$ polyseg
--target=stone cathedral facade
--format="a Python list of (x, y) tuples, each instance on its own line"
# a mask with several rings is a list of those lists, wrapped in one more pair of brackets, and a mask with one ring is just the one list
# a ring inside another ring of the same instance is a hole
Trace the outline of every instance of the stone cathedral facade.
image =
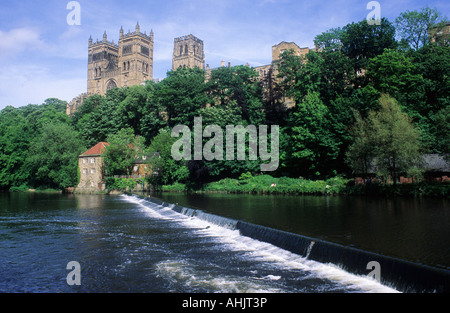
[(108, 41), (106, 30), (101, 41), (94, 41), (89, 37), (88, 56), (87, 92), (73, 99), (66, 107), (66, 112), (69, 116), (76, 112), (78, 108), (86, 98), (94, 94), (99, 94), (103, 95), (110, 89), (117, 87), (123, 87), (137, 85), (145, 83), (145, 81), (153, 79), (153, 61), (154, 35), (152, 30), (147, 36), (146, 32), (142, 33), (138, 22), (134, 32), (125, 33), (122, 26), (119, 33), (119, 40), (117, 44), (112, 41)]
[[(89, 38), (88, 53), (87, 92), (80, 95), (66, 105), (66, 114), (71, 115), (75, 113), (82, 104), (85, 99), (92, 95), (97, 94), (105, 95), (108, 90), (117, 87), (124, 87), (143, 84), (149, 80), (153, 80), (153, 67), (154, 35), (152, 30), (149, 34), (140, 32), (139, 22), (134, 31), (125, 33), (121, 26), (117, 45), (113, 41), (109, 41), (105, 30), (102, 41), (93, 41), (92, 37)], [(203, 41), (191, 34), (174, 39), (174, 48), (172, 58), (172, 71), (180, 67), (193, 68), (198, 68), (206, 71), (206, 79), (210, 77), (212, 69), (207, 64), (205, 68), (205, 51)], [(284, 41), (272, 47), (272, 62), (266, 65), (255, 67), (261, 81), (268, 81), (268, 78), (276, 78), (280, 55), (284, 50), (293, 50), (296, 55), (304, 57), (310, 50), (309, 48), (300, 48), (296, 43)], [(286, 99), (285, 104), (289, 107), (293, 105), (292, 101)], [(225, 61), (222, 61), (220, 67), (225, 66)]]

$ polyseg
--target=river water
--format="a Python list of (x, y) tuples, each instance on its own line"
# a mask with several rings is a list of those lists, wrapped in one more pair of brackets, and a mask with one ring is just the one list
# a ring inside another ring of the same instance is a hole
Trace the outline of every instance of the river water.
[[(68, 195), (29, 193), (0, 193), (0, 292), (143, 292), (150, 293), (247, 292), (297, 293), (304, 292), (320, 293), (361, 292), (398, 292), (393, 288), (382, 285), (373, 279), (348, 273), (333, 265), (312, 261), (269, 244), (239, 235), (238, 231), (227, 229), (196, 218), (180, 214), (169, 208), (132, 196)], [(414, 246), (419, 255), (418, 260), (448, 268), (449, 213), (447, 201), (438, 200), (430, 207), (400, 208), (375, 204), (367, 208), (350, 208), (344, 213), (334, 201), (338, 198), (290, 197), (286, 198), (214, 195), (192, 196), (164, 194), (165, 201), (187, 204), (204, 209), (208, 208), (217, 214), (259, 223), (295, 232), (303, 230), (305, 235), (341, 240), (369, 248), (373, 242), (386, 242), (387, 250), (397, 252), (392, 241), (408, 242), (404, 235), (410, 233), (410, 241), (422, 236)], [(71, 269), (65, 268), (70, 261), (79, 262), (81, 270), (81, 286), (69, 286), (66, 279)], [(381, 241), (376, 234), (369, 235), (373, 231), (384, 235)], [(393, 220), (382, 228), (389, 216)], [(359, 218), (360, 226), (352, 225)], [(433, 257), (425, 257), (431, 250)], [(406, 248), (397, 254), (406, 254)], [(431, 240), (439, 241), (425, 245)], [(386, 234), (388, 227), (394, 227)]]

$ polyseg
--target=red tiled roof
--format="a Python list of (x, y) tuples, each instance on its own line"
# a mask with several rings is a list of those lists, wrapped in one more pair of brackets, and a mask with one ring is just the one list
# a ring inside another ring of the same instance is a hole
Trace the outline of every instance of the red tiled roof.
[(101, 155), (103, 151), (103, 149), (107, 146), (109, 146), (109, 143), (105, 142), (99, 142), (98, 144), (91, 148), (80, 156), (93, 155)]

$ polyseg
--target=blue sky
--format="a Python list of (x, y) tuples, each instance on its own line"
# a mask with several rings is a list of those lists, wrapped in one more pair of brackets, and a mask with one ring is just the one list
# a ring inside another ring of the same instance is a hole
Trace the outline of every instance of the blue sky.
[[(133, 31), (138, 20), (142, 32), (153, 30), (155, 36), (154, 59), (154, 78), (163, 78), (170, 69), (174, 37), (192, 34), (204, 41), (206, 61), (212, 67), (218, 67), (222, 59), (234, 65), (249, 63), (252, 67), (270, 63), (272, 46), (282, 41), (295, 42), (302, 47), (313, 47), (313, 40), (315, 36), (329, 29), (365, 19), (370, 12), (367, 8), (368, 0), (321, 0), (317, 1), (281, 0), (139, 0), (133, 1), (79, 0), (81, 11), (81, 25), (69, 26), (67, 22), (69, 0), (26, 0), (10, 1), (0, 0), (0, 110), (9, 104), (17, 107), (29, 104), (41, 104), (46, 98), (54, 97), (67, 101), (86, 91), (88, 37), (101, 39), (104, 31), (108, 33), (108, 40), (118, 41), (120, 27)], [(397, 1), (380, 1), (382, 16), (392, 21), (402, 12), (409, 10), (418, 10), (427, 5), (450, 17), (450, 2), (446, 0), (401, 0)]]

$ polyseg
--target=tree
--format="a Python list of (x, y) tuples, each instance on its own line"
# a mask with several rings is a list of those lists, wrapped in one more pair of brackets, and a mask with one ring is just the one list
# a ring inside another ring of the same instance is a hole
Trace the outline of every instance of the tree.
[(278, 68), (278, 73), (277, 77), (281, 80), (280, 85), (285, 97), (289, 98), (293, 98), (297, 104), (302, 97), (302, 95), (299, 91), (299, 85), (301, 88), (302, 76), (302, 70), (304, 66), (304, 61), (300, 56), (296, 56), (294, 50), (288, 50), (280, 53), (280, 62)]
[(369, 174), (371, 169), (374, 156), (374, 147), (372, 143), (371, 130), (368, 120), (362, 118), (360, 113), (354, 109), (354, 115), (356, 121), (350, 132), (353, 138), (353, 143), (349, 147), (346, 153), (346, 163), (348, 164), (355, 174), (360, 174), (365, 175)]
[(341, 50), (342, 46), (341, 37), (342, 39), (343, 29), (339, 27), (335, 28), (331, 28), (331, 29), (316, 36), (314, 40), (315, 45), (317, 49), (324, 52), (337, 51)]
[(175, 182), (185, 182), (189, 174), (189, 172), (184, 161), (176, 161), (172, 156), (171, 150), (173, 145), (177, 139), (171, 137), (171, 130), (164, 128), (159, 131), (158, 135), (155, 136), (147, 150), (147, 154), (150, 155), (149, 163), (154, 171), (157, 171), (158, 175), (152, 177), (151, 180), (154, 185), (159, 186), (157, 185), (171, 184)]
[(141, 122), (143, 115), (143, 109), (146, 103), (147, 97), (147, 92), (145, 86), (139, 85), (127, 87), (125, 98), (118, 105), (117, 109), (120, 116), (122, 116), (124, 123), (127, 127), (131, 127), (136, 135), (140, 135), (141, 126)]
[[(328, 110), (319, 97), (318, 92), (310, 92), (305, 98), (297, 107), (293, 113), (287, 127), (284, 131), (284, 148), (285, 154), (281, 155), (285, 158), (284, 162), (292, 171), (299, 175), (314, 176), (321, 176), (328, 175), (331, 170), (330, 163), (334, 162), (338, 156), (339, 152), (339, 141), (330, 130), (331, 126), (328, 119)], [(289, 138), (286, 142), (286, 134)]]
[(281, 85), (287, 98), (294, 98), (296, 104), (301, 103), (308, 93), (319, 92), (321, 87), (322, 79), (322, 70), (324, 61), (317, 52), (311, 51), (304, 58), (300, 56), (295, 55), (293, 50), (282, 52), (281, 57), (280, 65), (278, 69), (278, 77), (282, 79)]
[(263, 108), (262, 96), (263, 92), (261, 84), (256, 78), (259, 74), (253, 69), (246, 66), (236, 66), (230, 68), (226, 67), (222, 67), (213, 71), (207, 85), (209, 99), (209, 103), (215, 106), (227, 106), (231, 103), (235, 103), (240, 107), (242, 119), (251, 124), (255, 125), (263, 123), (265, 118)]
[(355, 80), (355, 74), (353, 70), (351, 59), (340, 51), (325, 51), (318, 54), (321, 60), (319, 63), (320, 69), (320, 86), (319, 90), (321, 95), (321, 99), (326, 103), (327, 103), (339, 97), (349, 97), (353, 91), (352, 84)]
[(427, 6), (419, 11), (408, 11), (401, 13), (399, 17), (396, 18), (395, 23), (398, 35), (403, 46), (407, 46), (416, 51), (430, 43), (431, 39), (430, 34), (438, 32), (444, 25), (447, 20), (441, 13), (434, 9), (432, 9)]
[(422, 76), (424, 80), (424, 93), (426, 104), (425, 110), (421, 113), (426, 116), (430, 113), (435, 113), (447, 106), (450, 105), (450, 79), (448, 74), (450, 71), (450, 46), (439, 45), (435, 44), (431, 44), (423, 47), (416, 52), (411, 54), (412, 61), (417, 70)]
[(198, 110), (206, 106), (208, 101), (205, 90), (206, 86), (205, 81), (205, 71), (197, 68), (193, 69), (180, 67), (175, 71), (168, 72), (166, 78), (161, 82), (155, 92), (156, 99), (165, 109), (169, 126), (173, 127), (177, 125), (182, 125), (193, 126), (194, 121), (194, 117), (198, 116)]
[(115, 134), (109, 135), (107, 140), (109, 144), (106, 148), (102, 156), (105, 166), (105, 171), (108, 176), (121, 175), (131, 175), (133, 165), (138, 158), (144, 156), (143, 138), (135, 136), (132, 128), (123, 128)]
[(424, 95), (424, 80), (411, 58), (406, 57), (405, 54), (391, 49), (386, 49), (383, 53), (369, 60), (367, 70), (367, 76), (371, 81), (375, 88), (382, 93), (388, 94), (395, 98), (408, 112), (412, 116), (423, 113), (421, 107), (423, 107), (425, 102)]
[(366, 20), (356, 23), (347, 24), (343, 29), (343, 33), (341, 37), (342, 45), (342, 52), (352, 60), (355, 73), (360, 73), (362, 70), (367, 68), (368, 60), (383, 53), (385, 49), (393, 49), (397, 48), (397, 43), (395, 39), (395, 26), (385, 18), (381, 18), (380, 25), (370, 25)]
[(395, 185), (401, 173), (412, 173), (416, 174), (421, 165), (421, 146), (420, 139), (421, 135), (419, 131), (413, 124), (408, 115), (402, 112), (400, 107), (395, 99), (387, 95), (382, 95), (379, 101), (380, 105), (380, 110), (370, 112), (367, 121), (358, 120), (354, 130), (355, 139), (347, 154), (347, 161), (352, 168), (356, 172), (367, 170), (368, 159), (373, 155), (373, 160), (376, 171), (379, 176), (392, 179)]
[(450, 131), (450, 106), (447, 106), (436, 113), (436, 114), (432, 115), (432, 120), (434, 123), (434, 133), (436, 137), (436, 150), (441, 154), (450, 162), (450, 135), (449, 137)]
[(165, 118), (165, 109), (156, 96), (157, 90), (160, 85), (152, 81), (147, 81), (145, 86), (147, 93), (147, 99), (145, 104), (142, 110), (142, 117), (140, 123), (140, 133), (145, 139), (146, 146), (150, 144), (154, 137), (158, 134), (160, 129), (164, 128), (167, 124), (167, 120)]
[(24, 116), (20, 114), (23, 110), (10, 107), (8, 107), (0, 112), (0, 188), (8, 189), (13, 186), (17, 187), (28, 184), (30, 176), (30, 170), (26, 161), (28, 154), (28, 150), (30, 143), (35, 133)]
[(44, 186), (61, 189), (68, 187), (73, 187), (77, 185), (78, 155), (85, 150), (83, 143), (78, 134), (70, 125), (58, 122), (43, 124), (41, 133), (30, 144), (27, 162), (31, 175), (30, 179), (33, 186)]

